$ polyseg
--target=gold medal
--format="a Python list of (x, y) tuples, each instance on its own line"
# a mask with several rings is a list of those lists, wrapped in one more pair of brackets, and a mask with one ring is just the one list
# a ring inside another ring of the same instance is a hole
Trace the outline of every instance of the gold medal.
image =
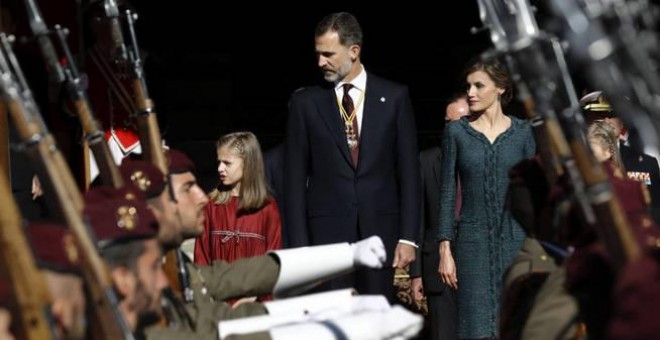
[(350, 114), (345, 111), (341, 103), (337, 97), (338, 106), (339, 106), (342, 118), (345, 124), (345, 131), (347, 138), (347, 143), (350, 149), (354, 149), (358, 147), (357, 131), (354, 131), (353, 124), (353, 120), (356, 119), (357, 110), (362, 104), (366, 90), (363, 90), (359, 99), (357, 105)]

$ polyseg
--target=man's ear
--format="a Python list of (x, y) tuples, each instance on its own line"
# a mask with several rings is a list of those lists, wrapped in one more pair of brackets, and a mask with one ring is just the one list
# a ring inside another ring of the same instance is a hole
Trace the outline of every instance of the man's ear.
[(161, 220), (162, 214), (161, 208), (160, 208), (153, 204), (147, 204), (147, 207), (152, 213), (158, 222), (159, 221)]
[(349, 47), (349, 53), (351, 60), (351, 61), (355, 62), (359, 57), (360, 56), (361, 48), (359, 45), (353, 45)]
[(132, 272), (128, 268), (124, 267), (117, 267), (111, 271), (112, 278), (115, 289), (119, 295), (123, 298), (129, 295), (131, 295), (135, 288), (136, 284), (136, 279)]

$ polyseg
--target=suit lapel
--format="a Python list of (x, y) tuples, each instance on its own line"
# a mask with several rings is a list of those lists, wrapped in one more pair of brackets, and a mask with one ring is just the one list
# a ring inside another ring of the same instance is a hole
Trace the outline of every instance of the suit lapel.
[(345, 159), (352, 167), (352, 163), (344, 129), (344, 124), (341, 118), (334, 90), (334, 88), (330, 87), (323, 91), (323, 97), (318, 106), (318, 111), (331, 134), (335, 140), (337, 145)]
[(379, 85), (380, 85), (376, 77), (368, 73), (362, 120), (362, 125), (360, 128), (360, 137), (358, 163), (358, 169), (362, 166), (369, 155), (370, 146), (372, 142), (379, 142), (372, 139), (372, 134), (375, 129), (374, 124), (377, 124), (378, 120), (374, 118), (377, 117), (379, 105), (383, 105), (379, 101), (382, 92)]

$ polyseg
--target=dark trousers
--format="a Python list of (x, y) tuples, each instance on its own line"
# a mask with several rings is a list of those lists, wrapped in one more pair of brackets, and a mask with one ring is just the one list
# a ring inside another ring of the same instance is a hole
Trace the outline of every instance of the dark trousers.
[(341, 276), (327, 282), (319, 286), (315, 291), (324, 291), (348, 288), (355, 288), (360, 295), (370, 295), (375, 294), (385, 296), (391, 304), (395, 302), (394, 272), (394, 268), (385, 268), (377, 270), (359, 267), (353, 272)]
[(457, 340), (457, 316), (456, 293), (453, 289), (447, 287), (442, 293), (427, 293), (427, 306), (428, 306), (431, 335), (431, 340)]

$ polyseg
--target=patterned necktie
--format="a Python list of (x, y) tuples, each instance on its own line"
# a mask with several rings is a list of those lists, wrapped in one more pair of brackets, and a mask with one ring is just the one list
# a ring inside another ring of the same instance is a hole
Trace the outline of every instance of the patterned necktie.
[[(345, 122), (345, 131), (347, 135), (347, 142), (349, 146), (349, 149), (354, 166), (357, 167), (358, 163), (359, 147), (359, 135), (357, 114), (356, 113), (352, 120), (352, 124), (349, 122)], [(355, 110), (353, 101), (349, 94), (349, 92), (353, 85), (349, 83), (342, 84), (344, 92), (342, 100), (342, 104), (345, 114), (349, 117), (353, 115), (353, 111)]]

